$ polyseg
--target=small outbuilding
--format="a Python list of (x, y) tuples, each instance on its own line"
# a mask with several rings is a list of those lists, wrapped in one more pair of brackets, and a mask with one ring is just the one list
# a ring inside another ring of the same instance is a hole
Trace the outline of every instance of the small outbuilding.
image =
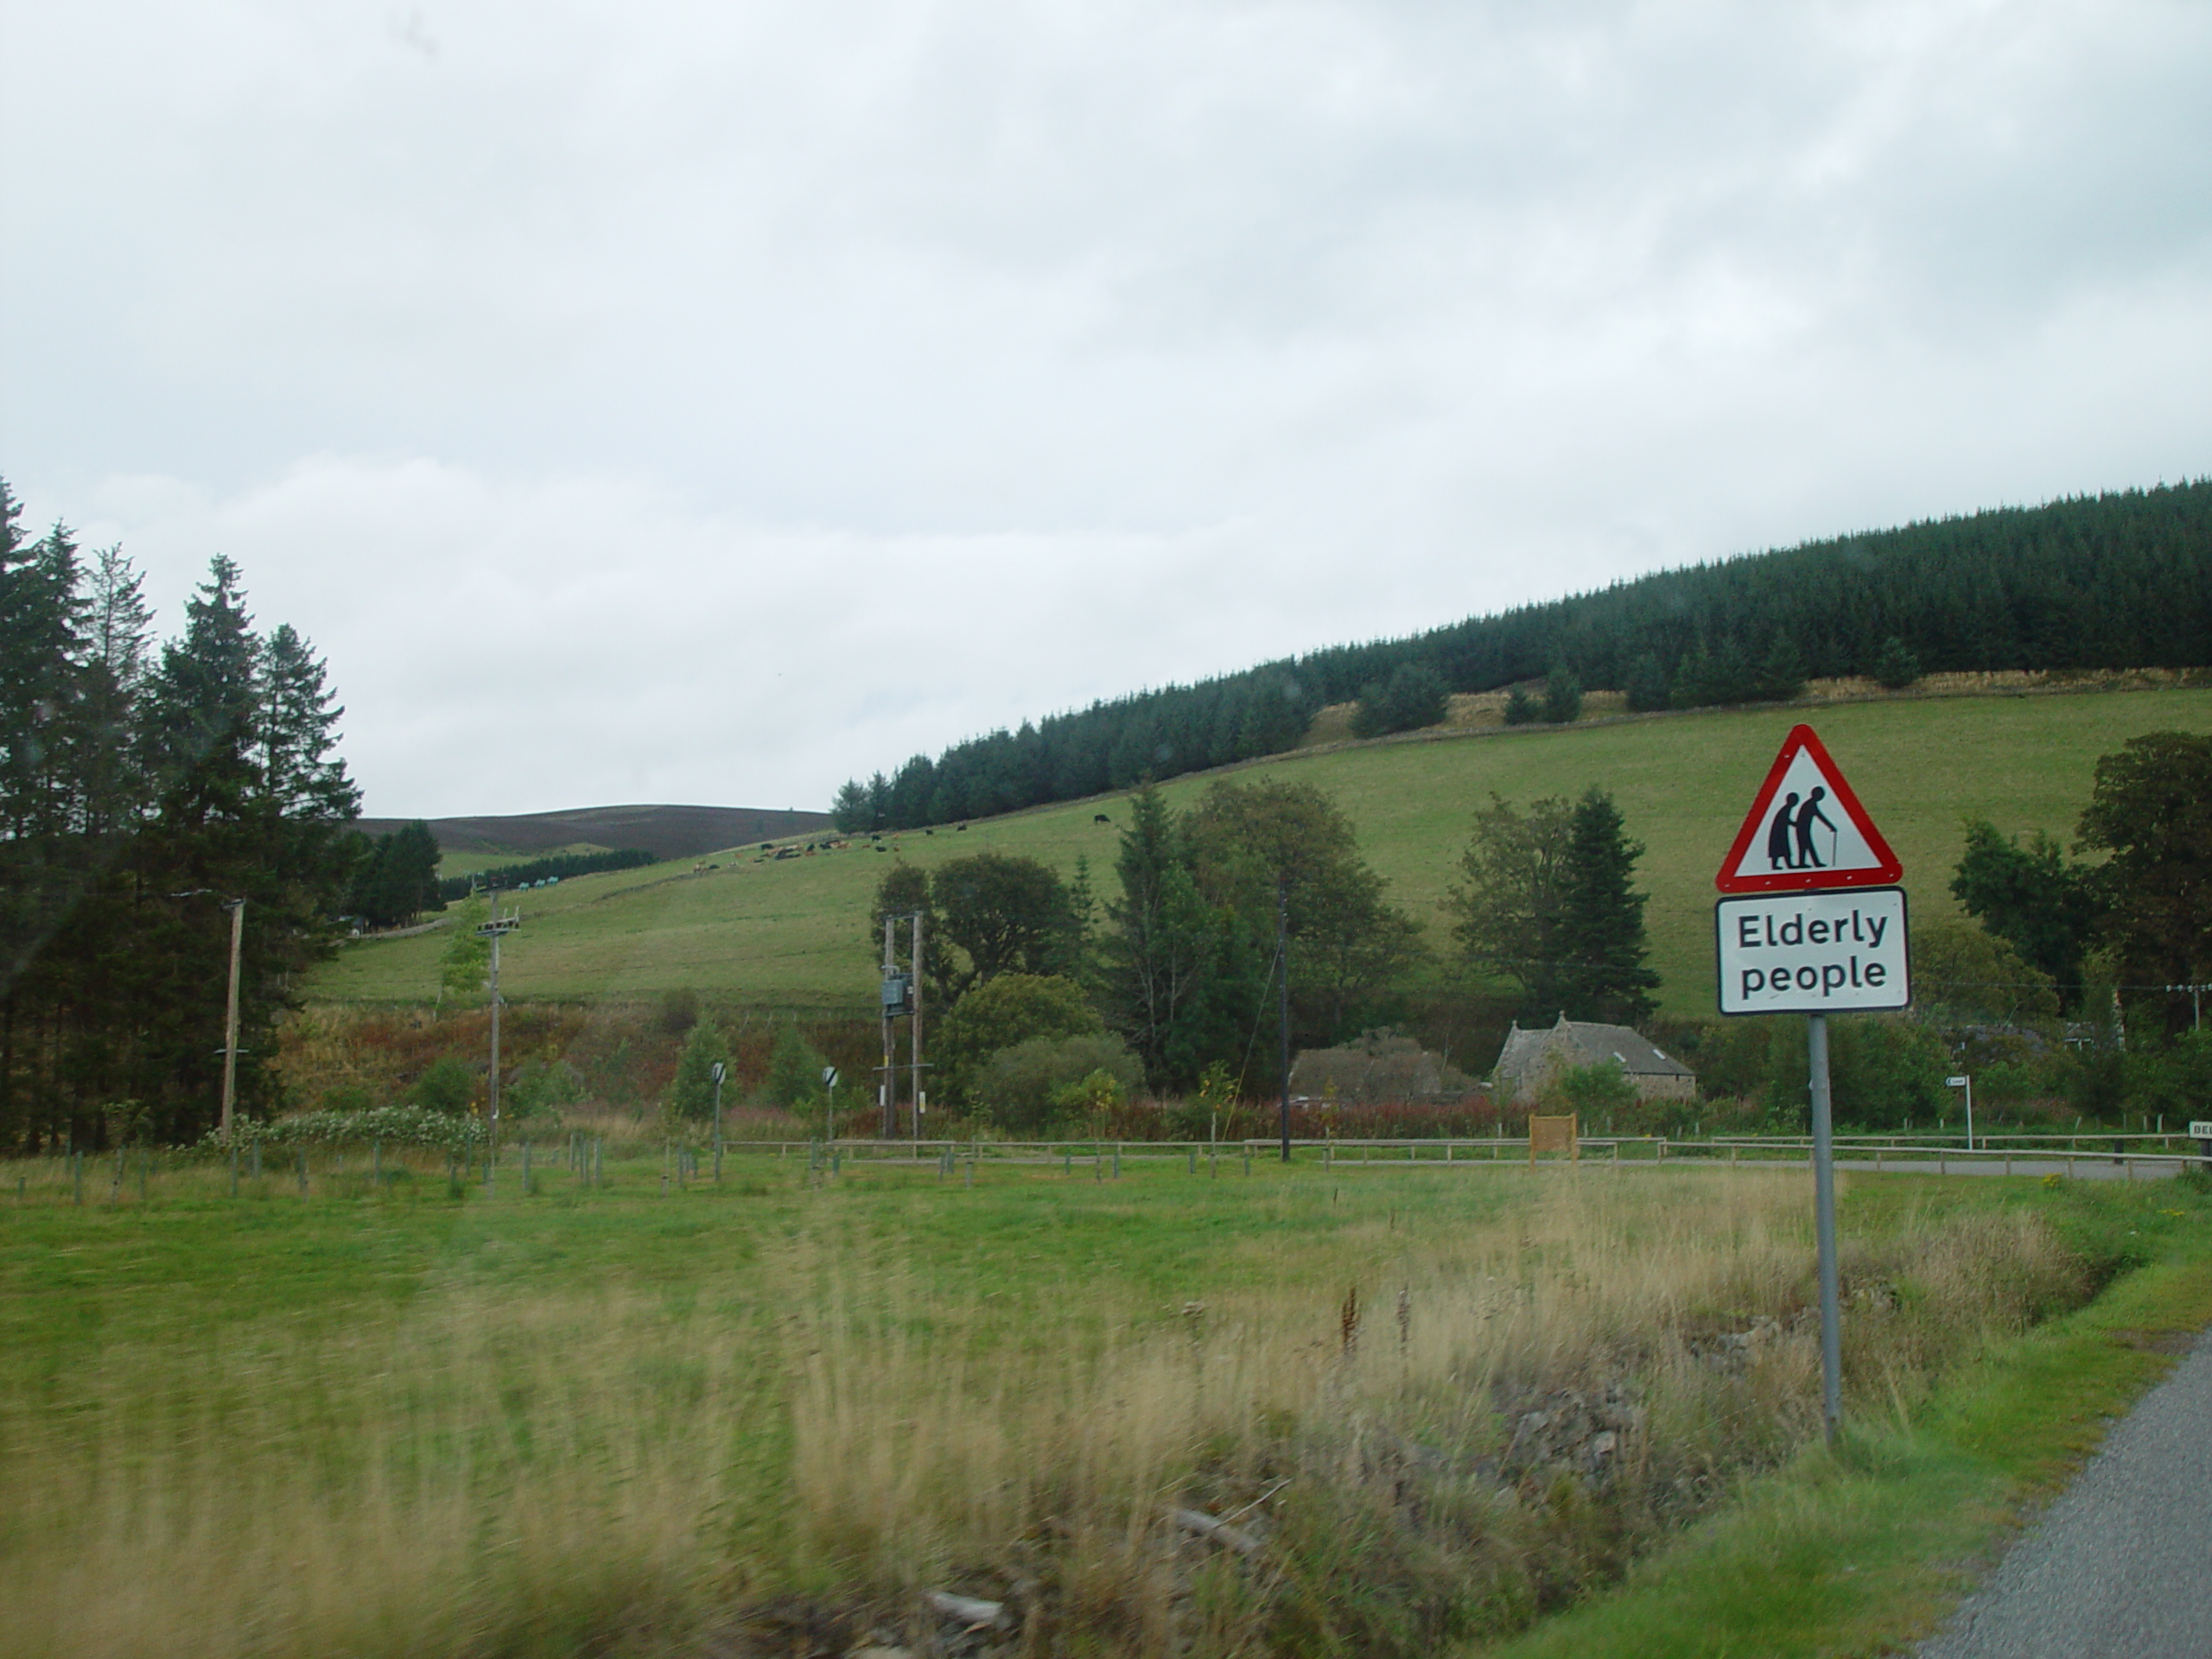
[(1567, 1020), (1563, 1012), (1554, 1027), (1525, 1029), (1513, 1025), (1491, 1076), (1494, 1096), (1503, 1103), (1526, 1104), (1536, 1099), (1549, 1077), (1559, 1071), (1609, 1064), (1618, 1065), (1641, 1100), (1694, 1100), (1697, 1095), (1695, 1073), (1631, 1028), (1615, 1025)]

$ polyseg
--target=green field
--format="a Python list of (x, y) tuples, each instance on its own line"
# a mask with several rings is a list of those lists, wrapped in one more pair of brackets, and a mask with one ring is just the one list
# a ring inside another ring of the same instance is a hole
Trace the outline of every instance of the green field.
[[(2212, 730), (2212, 690), (1902, 699), (1792, 710), (1713, 711), (1566, 728), (1385, 741), (1269, 759), (1233, 771), (1313, 783), (1338, 800), (1396, 899), (1446, 943), (1437, 904), (1455, 876), (1471, 812), (1494, 791), (1516, 802), (1600, 785), (1611, 790), (1649, 853), (1641, 868), (1654, 954), (1670, 1013), (1712, 1013), (1711, 877), (1789, 727), (1809, 719), (1902, 858), (1917, 916), (1953, 909), (1946, 885), (1961, 846), (1961, 818), (1979, 814), (2009, 831), (2044, 828), (2067, 837), (2088, 793), (2094, 761), (2132, 736), (2154, 729)], [(857, 842), (850, 850), (761, 864), (749, 852), (719, 855), (720, 869), (692, 876), (690, 861), (582, 879), (520, 896), (524, 925), (504, 951), (502, 987), (510, 995), (575, 1000), (643, 995), (677, 986), (762, 1007), (868, 1008), (875, 982), (866, 920), (874, 887), (891, 859)], [(984, 849), (1033, 856), (1069, 874), (1084, 855), (1102, 895), (1110, 887), (1122, 802), (1106, 798), (890, 838), (897, 855), (923, 865)], [(440, 933), (351, 946), (306, 988), (315, 1000), (427, 1001), (435, 993)], [(1174, 780), (1163, 791), (1181, 804), (1206, 787), (1206, 777)]]
[[(2209, 1201), (2181, 1186), (1846, 1178), (1842, 1220), (1856, 1295), (1846, 1333), (1850, 1407), (1868, 1446), (1842, 1487), (1818, 1451), (1816, 1344), (1804, 1325), (1810, 1211), (1802, 1170), (1279, 1167), (985, 1166), (974, 1186), (926, 1163), (847, 1164), (836, 1175), (752, 1151), (712, 1181), (664, 1187), (658, 1149), (630, 1147), (594, 1188), (539, 1149), (532, 1197), (511, 1161), (493, 1196), (423, 1165), (315, 1162), (305, 1195), (288, 1164), (231, 1195), (221, 1168), (92, 1166), (80, 1206), (60, 1163), (12, 1166), (0, 1236), (0, 1654), (845, 1653), (875, 1626), (911, 1643), (918, 1593), (942, 1586), (1029, 1608), (1033, 1651), (1431, 1654), (1455, 1637), (1506, 1634), (1607, 1584), (1637, 1554), (1672, 1608), (1677, 1639), (1651, 1646), (1649, 1619), (1601, 1599), (1578, 1654), (1846, 1652), (1838, 1621), (1904, 1635), (1956, 1587), (1897, 1538), (1938, 1541), (1951, 1561), (1984, 1547), (2018, 1484), (2057, 1474), (2164, 1360), (2056, 1322), (2011, 1395), (1976, 1371), (2126, 1262), (2198, 1259)], [(1173, 1542), (1176, 1504), (1241, 1520), (1268, 1540), (1255, 1569), (1216, 1547)], [(1557, 1484), (1612, 1442), (1612, 1423), (1636, 1449), (1619, 1479)], [(1751, 1497), (1755, 1535), (1707, 1507), (1717, 1529), (1679, 1529), (1721, 1492)], [(1548, 1449), (1513, 1438), (1529, 1403), (1576, 1430)], [(1850, 1527), (1863, 1582), (1802, 1544)], [(1774, 1584), (1746, 1586), (1735, 1554), (1755, 1546)], [(2130, 1304), (2128, 1329), (2164, 1329), (2176, 1311)], [(774, 1621), (804, 1615), (825, 1631), (806, 1649)]]

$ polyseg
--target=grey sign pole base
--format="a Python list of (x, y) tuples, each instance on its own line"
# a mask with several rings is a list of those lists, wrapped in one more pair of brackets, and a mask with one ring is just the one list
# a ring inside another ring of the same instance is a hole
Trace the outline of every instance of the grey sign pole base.
[(1839, 1288), (1836, 1241), (1831, 1091), (1827, 1015), (1808, 1014), (1809, 1093), (1813, 1133), (1824, 1422), (1827, 1443), (1833, 1447), (1839, 1435), (1840, 1414), (1840, 1370)]

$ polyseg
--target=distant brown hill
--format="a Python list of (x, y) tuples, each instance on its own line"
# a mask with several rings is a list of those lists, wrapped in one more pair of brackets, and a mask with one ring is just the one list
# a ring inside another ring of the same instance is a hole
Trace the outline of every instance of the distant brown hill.
[[(433, 819), (427, 822), (441, 849), (447, 853), (516, 853), (536, 855), (585, 843), (609, 849), (643, 849), (662, 858), (680, 858), (747, 843), (829, 830), (830, 817), (822, 812), (677, 804), (638, 804), (578, 809), (530, 814)], [(363, 818), (357, 826), (366, 835), (382, 835), (401, 827), (408, 820)]]

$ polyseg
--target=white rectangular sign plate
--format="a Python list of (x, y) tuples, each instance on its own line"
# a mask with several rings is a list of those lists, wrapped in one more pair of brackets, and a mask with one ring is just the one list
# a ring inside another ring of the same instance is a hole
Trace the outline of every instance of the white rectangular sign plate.
[(1723, 1014), (1853, 1012), (1903, 1008), (1910, 1003), (1906, 902), (1903, 888), (1890, 887), (1759, 894), (1721, 899), (1716, 907), (1719, 1008)]
[(2212, 1122), (2198, 1121), (2191, 1121), (2189, 1128), (2190, 1138), (2201, 1141), (2212, 1140)]

